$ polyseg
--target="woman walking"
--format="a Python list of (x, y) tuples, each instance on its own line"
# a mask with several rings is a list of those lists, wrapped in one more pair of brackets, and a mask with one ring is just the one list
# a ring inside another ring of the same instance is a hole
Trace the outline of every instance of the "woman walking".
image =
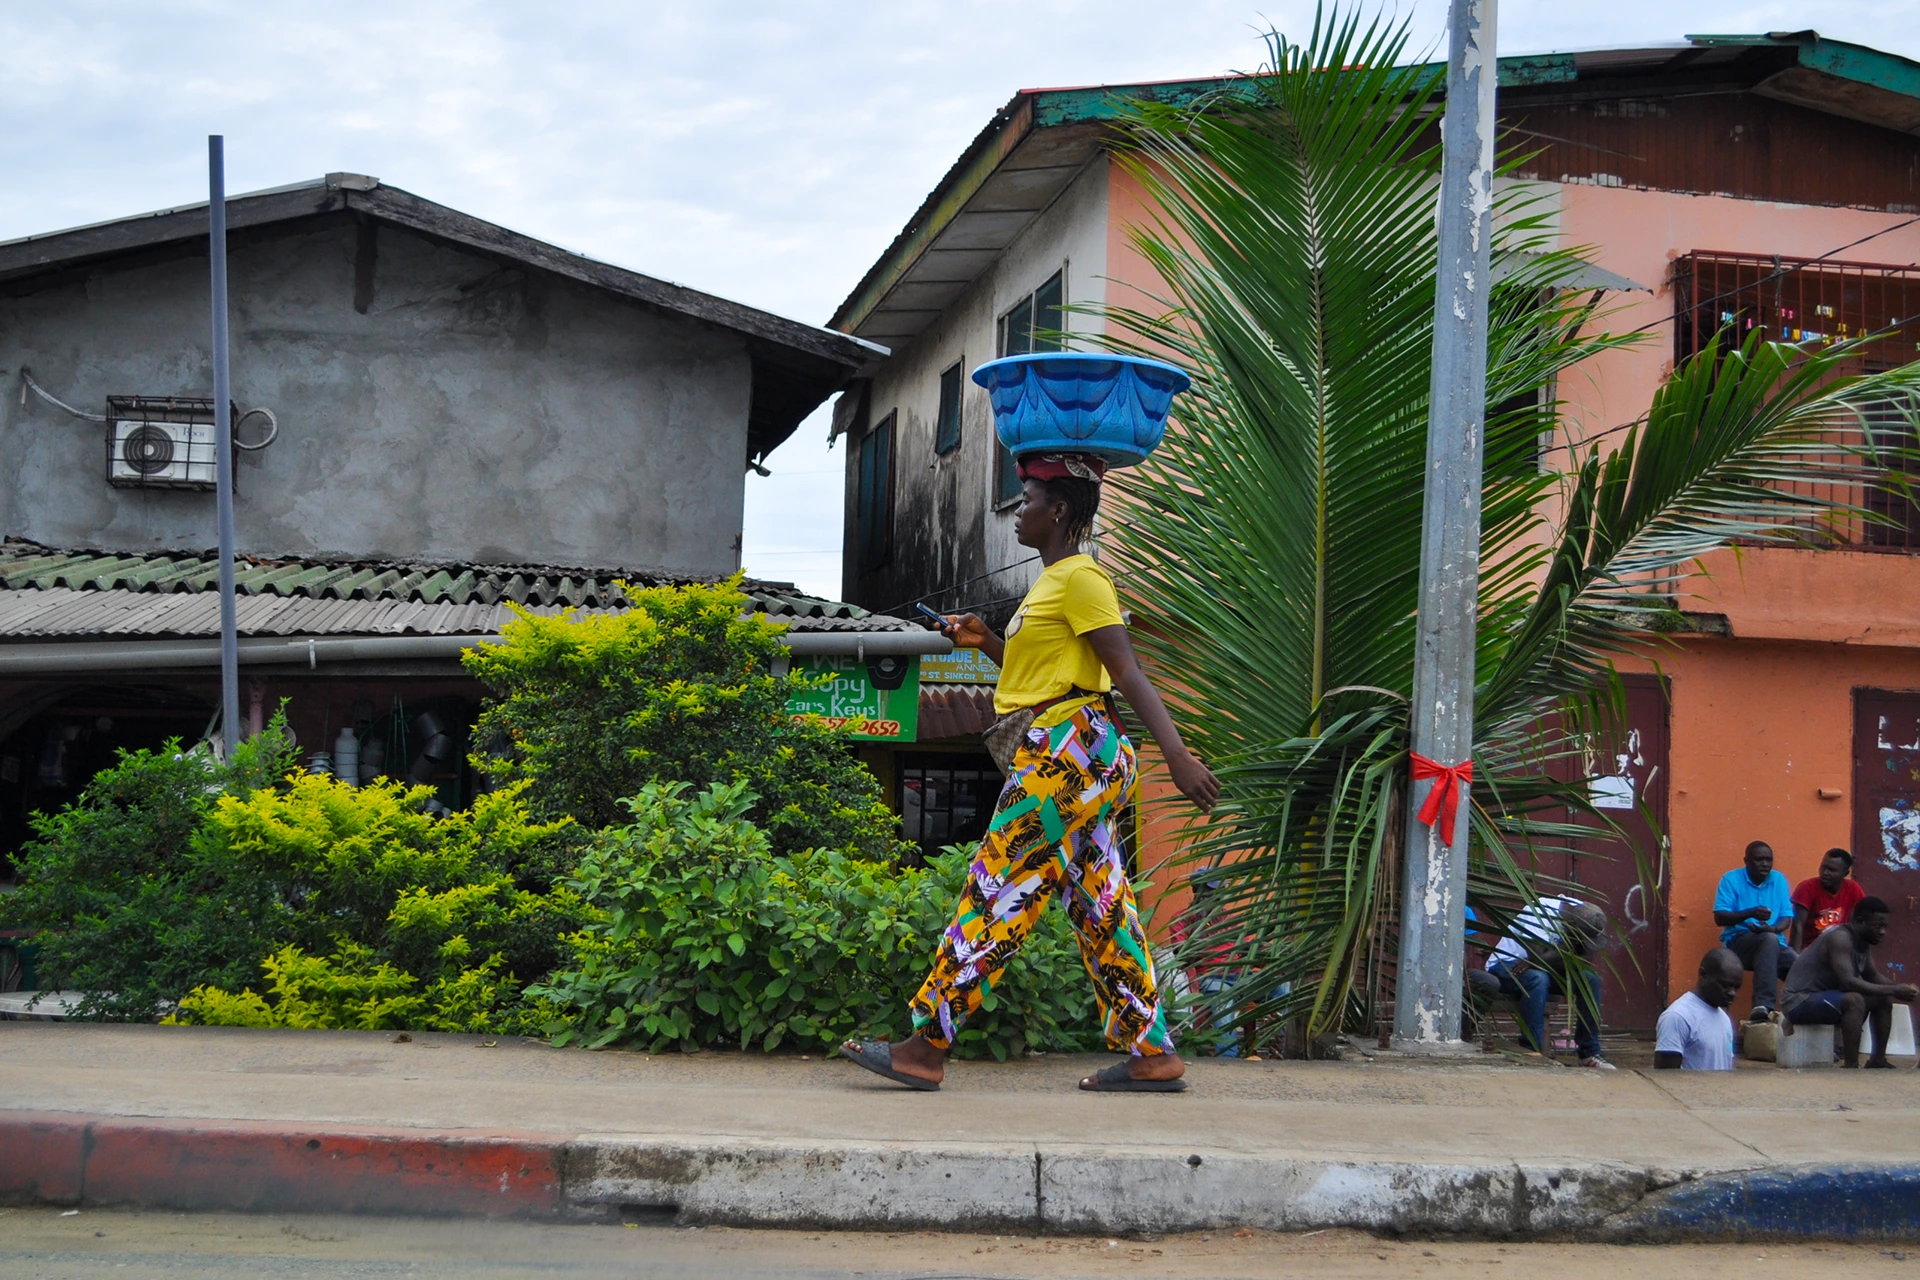
[(1184, 1091), (1184, 1065), (1174, 1051), (1115, 823), (1135, 786), (1137, 767), (1134, 749), (1111, 711), (1110, 689), (1118, 688), (1155, 738), (1178, 790), (1205, 811), (1218, 799), (1219, 782), (1185, 747), (1160, 697), (1137, 664), (1111, 578), (1081, 547), (1091, 534), (1106, 463), (1091, 454), (1026, 455), (1018, 463), (1024, 499), (1016, 514), (1016, 539), (1039, 552), (1044, 567), (1001, 639), (973, 614), (948, 617), (942, 629), (960, 647), (980, 648), (1001, 666), (990, 746), (1015, 739), (1006, 785), (930, 974), (910, 1003), (915, 1035), (901, 1043), (847, 1041), (841, 1051), (856, 1064), (915, 1089), (937, 1090), (952, 1041), (1057, 891), (1061, 893), (1100, 1007), (1109, 1046), (1130, 1056), (1080, 1082), (1082, 1090)]

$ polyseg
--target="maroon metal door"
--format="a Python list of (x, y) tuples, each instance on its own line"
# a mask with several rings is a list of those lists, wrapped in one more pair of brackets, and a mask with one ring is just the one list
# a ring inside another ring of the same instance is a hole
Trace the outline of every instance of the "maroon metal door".
[(1664, 895), (1668, 881), (1666, 829), (1668, 786), (1668, 700), (1664, 682), (1653, 676), (1623, 675), (1626, 721), (1616, 732), (1594, 740), (1586, 766), (1592, 801), (1633, 838), (1632, 849), (1610, 836), (1575, 841), (1568, 874), (1578, 886), (1574, 893), (1603, 907), (1623, 940), (1610, 949), (1604, 960), (1603, 1016), (1607, 1027), (1619, 1030), (1651, 1030), (1667, 1003), (1668, 933)]
[(1854, 875), (1868, 894), (1885, 899), (1893, 910), (1893, 927), (1875, 954), (1876, 965), (1894, 981), (1920, 982), (1920, 693), (1855, 689), (1852, 850), (1855, 855)]

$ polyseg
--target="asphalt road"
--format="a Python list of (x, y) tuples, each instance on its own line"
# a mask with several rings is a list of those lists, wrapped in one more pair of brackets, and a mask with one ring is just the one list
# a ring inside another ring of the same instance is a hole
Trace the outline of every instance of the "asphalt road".
[(0, 1208), (0, 1275), (13, 1280), (135, 1280), (188, 1277), (641, 1277), (651, 1280), (831, 1280), (968, 1280), (1157, 1277), (1330, 1279), (1414, 1276), (1418, 1280), (1549, 1275), (1556, 1280), (1657, 1280), (1753, 1274), (1874, 1280), (1879, 1277), (1920, 1278), (1920, 1247), (1811, 1245), (1615, 1246), (1388, 1241), (1345, 1230), (1286, 1236), (1240, 1230), (1155, 1239), (1035, 1238), (923, 1233), (822, 1233), (632, 1226), (569, 1226), (317, 1216), (259, 1216), (51, 1210)]

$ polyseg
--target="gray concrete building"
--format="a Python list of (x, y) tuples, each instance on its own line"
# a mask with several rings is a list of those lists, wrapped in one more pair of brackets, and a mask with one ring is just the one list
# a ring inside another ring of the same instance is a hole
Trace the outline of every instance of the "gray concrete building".
[[(278, 423), (271, 446), (240, 451), (235, 477), (238, 548), (254, 556), (614, 566), (676, 575), (722, 575), (738, 567), (745, 470), (884, 348), (567, 252), (359, 175), (338, 175), (229, 200), (233, 384), (239, 409), (268, 408)], [(79, 417), (30, 392), (36, 387), (84, 413), (105, 417), (108, 397), (207, 398), (211, 385), (205, 204), (0, 243), (0, 375), (13, 393), (0, 402), (0, 533), (50, 546), (135, 552), (203, 548), (215, 541), (212, 492), (144, 481), (124, 458), (132, 430)], [(254, 414), (238, 432), (243, 443), (258, 444), (269, 420)], [(184, 452), (194, 441), (170, 431)]]
[[(430, 785), (449, 808), (468, 804), (479, 784), (468, 757), (482, 690), (458, 663), (461, 650), (498, 635), (517, 609), (615, 611), (630, 607), (628, 588), (716, 578), (738, 569), (745, 474), (885, 348), (567, 252), (356, 174), (229, 199), (233, 397), (245, 416), (236, 429), (237, 590), (244, 733), (283, 705), (303, 755), (352, 782), (387, 777)], [(219, 701), (207, 209), (204, 204), (0, 243), (0, 892), (34, 813), (58, 810), (119, 752), (210, 736)], [(773, 583), (746, 582), (744, 607), (785, 624), (798, 651), (863, 654), (872, 634), (910, 627)], [(342, 738), (366, 749), (349, 770), (336, 758)]]

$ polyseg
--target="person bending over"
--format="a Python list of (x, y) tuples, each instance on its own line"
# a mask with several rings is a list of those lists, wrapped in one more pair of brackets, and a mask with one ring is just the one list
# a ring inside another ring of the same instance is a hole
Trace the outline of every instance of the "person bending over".
[(1848, 850), (1836, 847), (1828, 850), (1822, 858), (1817, 876), (1803, 880), (1793, 888), (1791, 899), (1795, 911), (1791, 945), (1796, 952), (1803, 951), (1826, 929), (1850, 919), (1853, 910), (1866, 893), (1858, 881), (1850, 877), (1854, 859)]
[(1743, 867), (1725, 872), (1719, 883), (1713, 906), (1714, 922), (1723, 928), (1722, 941), (1754, 975), (1751, 1022), (1763, 1022), (1776, 1007), (1778, 982), (1791, 968), (1796, 954), (1784, 939), (1795, 919), (1788, 882), (1774, 867), (1775, 853), (1764, 841), (1754, 841), (1745, 848)]
[(1488, 959), (1486, 970), (1499, 981), (1502, 993), (1517, 1001), (1525, 1035), (1533, 1049), (1546, 1054), (1545, 1012), (1550, 992), (1557, 990), (1575, 1003), (1577, 1051), (1581, 1067), (1609, 1071), (1617, 1069), (1603, 1057), (1599, 1041), (1601, 979), (1591, 966), (1573, 964), (1574, 959), (1588, 957), (1599, 950), (1606, 931), (1606, 915), (1596, 906), (1571, 897), (1547, 897), (1522, 910), (1515, 918), (1507, 936), (1500, 939)]
[(1044, 566), (1001, 639), (973, 614), (947, 617), (941, 629), (959, 646), (979, 648), (1002, 667), (994, 704), (1002, 720), (988, 738), (1000, 739), (1003, 725), (1019, 731), (1004, 788), (928, 977), (909, 1003), (915, 1033), (904, 1042), (848, 1041), (840, 1049), (855, 1064), (915, 1089), (938, 1089), (950, 1045), (1056, 893), (1060, 894), (1094, 986), (1109, 1046), (1130, 1056), (1079, 1082), (1083, 1090), (1181, 1091), (1184, 1069), (1168, 1030), (1151, 952), (1137, 912), (1117, 820), (1132, 796), (1137, 770), (1134, 748), (1112, 712), (1108, 691), (1116, 686), (1153, 735), (1176, 788), (1204, 811), (1216, 801), (1220, 783), (1185, 747), (1160, 698), (1137, 664), (1113, 583), (1094, 558), (1081, 553), (1098, 509), (1103, 462), (1087, 454), (1021, 456), (1022, 502), (1016, 516), (1016, 540), (1038, 551)]
[(1920, 993), (1914, 985), (1888, 983), (1872, 961), (1871, 949), (1883, 940), (1890, 924), (1890, 909), (1885, 901), (1868, 895), (1855, 904), (1851, 921), (1828, 928), (1799, 956), (1788, 976), (1781, 1001), (1786, 1033), (1800, 1025), (1834, 1025), (1839, 1028), (1844, 1065), (1858, 1067), (1862, 1025), (1872, 1023), (1872, 1053), (1865, 1065), (1870, 1068), (1891, 1068), (1885, 1052), (1891, 1028), (1892, 1003), (1911, 1003)]
[(1663, 1013), (1657, 1023), (1654, 1063), (1655, 1069), (1733, 1070), (1734, 1025), (1726, 1011), (1744, 983), (1745, 969), (1738, 956), (1722, 946), (1709, 950), (1700, 962), (1696, 987), (1677, 998)]

